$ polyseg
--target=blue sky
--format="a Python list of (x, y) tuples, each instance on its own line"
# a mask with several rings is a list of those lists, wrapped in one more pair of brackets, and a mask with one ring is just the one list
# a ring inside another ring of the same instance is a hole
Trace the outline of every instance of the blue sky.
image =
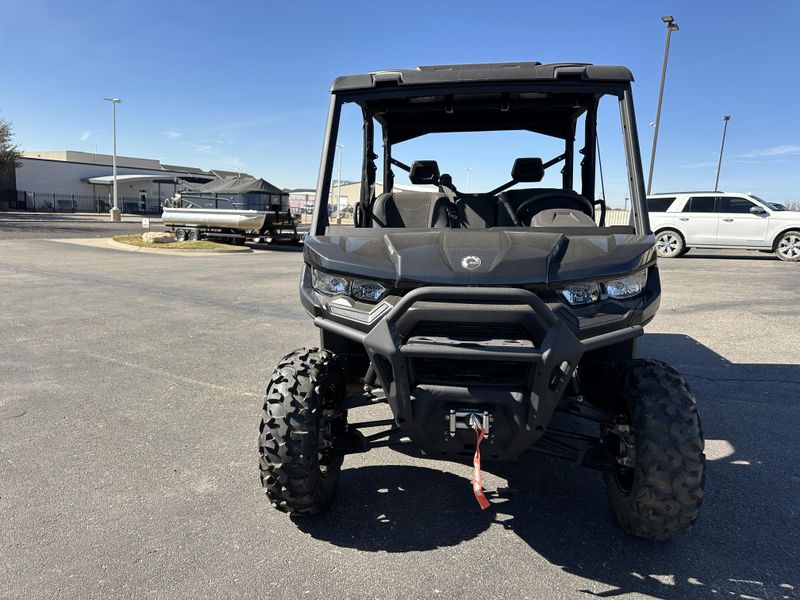
[[(5, 23), (1, 58), (0, 116), (14, 123), (17, 140), (24, 149), (70, 149), (111, 153), (110, 105), (101, 98), (112, 94), (125, 100), (118, 110), (118, 152), (125, 155), (158, 158), (167, 163), (247, 171), (283, 187), (315, 186), (330, 81), (339, 74), (429, 64), (531, 60), (546, 62), (579, 61), (627, 65), (636, 75), (634, 91), (645, 170), (648, 162), (665, 34), (661, 14), (673, 14), (682, 29), (673, 35), (653, 190), (708, 189), (713, 185), (724, 114), (732, 114), (721, 180), (722, 190), (751, 191), (774, 201), (800, 200), (800, 80), (797, 76), (799, 1), (701, 2), (438, 2), (370, 3), (350, 2), (161, 2), (0, 0), (0, 22)], [(506, 177), (507, 166), (471, 155), (456, 157), (449, 168), (463, 189), (464, 168), (470, 167), (471, 191), (494, 187)], [(627, 195), (614, 170), (622, 166), (610, 150), (604, 160), (611, 203)], [(357, 153), (344, 151), (343, 178), (358, 177)], [(502, 136), (482, 142), (481, 148), (491, 155), (511, 150)], [(444, 141), (441, 151), (458, 150), (460, 145)]]

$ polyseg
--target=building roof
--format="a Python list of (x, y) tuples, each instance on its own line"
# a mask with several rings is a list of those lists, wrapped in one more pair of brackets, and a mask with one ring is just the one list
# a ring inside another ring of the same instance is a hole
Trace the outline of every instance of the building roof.
[(410, 69), (395, 69), (376, 71), (364, 74), (341, 76), (334, 80), (331, 91), (335, 92), (362, 89), (372, 89), (379, 85), (412, 85), (496, 82), (549, 81), (564, 79), (627, 82), (633, 81), (633, 76), (628, 68), (621, 66), (594, 65), (587, 63), (562, 63), (544, 64), (537, 62), (515, 62), (511, 63), (499, 63), (423, 66)]
[[(215, 178), (211, 175), (196, 174), (188, 175), (185, 173), (172, 173), (165, 172), (161, 173), (139, 174), (123, 174), (117, 175), (118, 184), (123, 182), (130, 183), (144, 181), (151, 181), (157, 183), (172, 183), (177, 179), (199, 183), (207, 183)], [(84, 180), (91, 184), (108, 185), (113, 185), (114, 175), (93, 176)]]
[(168, 165), (161, 162), (160, 166), (162, 170), (169, 171), (178, 171), (188, 173), (204, 174), (208, 174), (208, 172), (200, 168), (175, 165)]
[(233, 171), (213, 169), (214, 170), (209, 171), (216, 176), (221, 179), (232, 178), (248, 178), (253, 179), (256, 177), (248, 173), (245, 173), (237, 171)]

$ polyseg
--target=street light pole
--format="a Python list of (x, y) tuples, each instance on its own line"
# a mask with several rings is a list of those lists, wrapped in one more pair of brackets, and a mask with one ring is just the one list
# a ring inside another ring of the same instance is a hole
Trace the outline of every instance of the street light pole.
[(667, 26), (667, 34), (662, 69), (654, 132), (647, 187), (647, 194), (651, 194), (654, 167), (659, 129), (662, 103), (669, 52), (671, 33), (680, 29), (672, 16), (662, 16), (662, 20)]
[(469, 188), (470, 174), (472, 169), (468, 167), (467, 169), (466, 167), (466, 187), (465, 192), (469, 194)]
[(726, 134), (728, 123), (731, 117), (730, 115), (724, 115), (723, 119), (724, 123), (722, 139), (717, 170), (714, 191), (719, 191), (719, 181), (722, 162), (723, 156), (724, 147), (726, 138)]
[(337, 202), (336, 215), (337, 219), (341, 219), (341, 165), (343, 150), (346, 146), (342, 144), (337, 144), (337, 149), (339, 149), (338, 158), (338, 166), (337, 189)]
[(116, 104), (123, 102), (118, 98), (113, 98), (107, 97), (103, 99), (112, 103), (112, 119), (113, 143), (112, 166), (113, 194), (113, 206), (110, 212), (112, 222), (113, 221), (121, 221), (121, 212), (118, 206), (117, 166), (116, 145)]

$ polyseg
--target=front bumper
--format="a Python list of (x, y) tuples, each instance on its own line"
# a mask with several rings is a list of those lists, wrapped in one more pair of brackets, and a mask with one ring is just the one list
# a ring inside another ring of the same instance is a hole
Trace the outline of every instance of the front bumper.
[[(456, 287), (431, 287), (410, 290), (369, 332), (362, 332), (322, 316), (315, 317), (315, 324), (325, 330), (363, 344), (401, 430), (431, 456), (454, 455), (471, 451), (474, 440), (467, 429), (459, 428), (455, 434), (447, 429), (454, 413), (477, 412), (491, 420), (487, 452), (491, 458), (508, 459), (516, 457), (542, 436), (584, 352), (638, 337), (643, 333), (641, 326), (635, 325), (580, 340), (557, 314), (563, 305), (549, 305), (531, 291), (516, 288)], [(448, 326), (454, 331), (466, 324), (476, 324), (488, 331), (498, 331), (488, 340), (465, 339), (447, 332)], [(516, 373), (519, 377), (495, 381), (469, 377), (469, 368), (474, 367), (476, 373)], [(437, 365), (447, 374), (455, 363), (466, 367), (456, 379), (436, 376)], [(502, 330), (510, 326), (524, 332), (524, 339), (506, 339)], [(441, 325), (438, 335), (420, 335), (421, 327), (430, 323)]]

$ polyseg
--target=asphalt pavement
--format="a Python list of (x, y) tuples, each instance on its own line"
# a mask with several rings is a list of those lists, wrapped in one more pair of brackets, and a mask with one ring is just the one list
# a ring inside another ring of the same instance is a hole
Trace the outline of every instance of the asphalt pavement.
[[(318, 343), (318, 335), (299, 303), (297, 289), (302, 253), (288, 247), (260, 254), (187, 257), (134, 253), (71, 244), (51, 238), (106, 236), (129, 225), (93, 223), (11, 225), (0, 220), (0, 598), (579, 598), (593, 596), (681, 598), (800, 598), (798, 428), (800, 385), (800, 267), (760, 253), (698, 252), (660, 263), (664, 290), (661, 309), (640, 346), (640, 355), (667, 360), (685, 374), (698, 400), (707, 440), (707, 486), (701, 519), (687, 535), (667, 544), (634, 539), (615, 525), (599, 474), (537, 454), (516, 463), (486, 464), (485, 489), (509, 488), (481, 513), (471, 495), (467, 465), (422, 459), (409, 449), (380, 449), (346, 458), (335, 505), (317, 519), (293, 520), (269, 507), (258, 482), (257, 431), (264, 385), (274, 365), (288, 350)], [(383, 406), (352, 411), (358, 420), (388, 416)]]

